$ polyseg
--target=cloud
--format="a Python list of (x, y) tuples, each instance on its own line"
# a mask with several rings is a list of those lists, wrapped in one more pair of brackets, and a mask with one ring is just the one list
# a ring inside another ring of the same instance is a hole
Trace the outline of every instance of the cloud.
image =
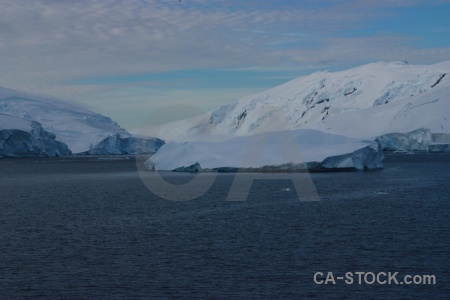
[(302, 64), (311, 67), (318, 67), (329, 66), (327, 67), (340, 66), (350, 62), (356, 64), (368, 61), (377, 61), (381, 60), (390, 61), (398, 61), (406, 58), (412, 63), (432, 63), (447, 60), (450, 56), (450, 47), (431, 48), (431, 49), (412, 48), (405, 45), (411, 42), (412, 38), (401, 36), (382, 36), (380, 37), (337, 38), (330, 38), (324, 39), (319, 49), (297, 49), (290, 52), (290, 55), (296, 60)]
[[(77, 1), (65, 0), (58, 1), (40, 0), (32, 1), (0, 0), (0, 85), (23, 90), (69, 99), (93, 99), (97, 102), (106, 91), (127, 89), (123, 86), (87, 85), (79, 82), (90, 78), (142, 74), (194, 69), (265, 69), (276, 70), (342, 66), (360, 61), (407, 59), (412, 62), (425, 63), (443, 60), (449, 57), (449, 49), (444, 47), (428, 49), (416, 47), (414, 36), (373, 34), (355, 37), (344, 34), (354, 30), (370, 28), (374, 22), (395, 14), (390, 8), (424, 5), (429, 1), (418, 0), (358, 1), (352, 0), (332, 1), (328, 0), (278, 1), (251, 0), (247, 1), (165, 0), (81, 0)], [(110, 109), (120, 111), (121, 107), (118, 103)], [(145, 98), (134, 97), (135, 101), (145, 102)], [(445, 23), (440, 29), (444, 31), (449, 28)], [(173, 95), (167, 93), (165, 99)]]
[[(337, 28), (353, 27), (364, 19), (370, 18), (368, 11), (357, 12), (345, 9), (350, 3), (345, 0), (346, 5), (334, 5), (328, 8), (296, 5), (278, 7), (267, 1), (232, 2), (214, 1), (101, 1), (38, 1), (27, 2), (3, 0), (0, 15), (2, 25), (0, 31), (0, 61), (3, 71), (0, 80), (9, 82), (20, 79), (31, 80), (39, 78), (58, 81), (90, 76), (142, 73), (194, 68), (218, 68), (278, 64), (281, 56), (270, 50), (271, 45), (296, 40), (305, 43), (314, 42)], [(235, 28), (246, 28), (240, 32)]]

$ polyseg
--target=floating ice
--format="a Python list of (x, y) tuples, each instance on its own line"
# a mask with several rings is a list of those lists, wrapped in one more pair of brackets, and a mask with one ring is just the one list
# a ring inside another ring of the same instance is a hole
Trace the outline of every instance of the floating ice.
[(383, 157), (381, 149), (376, 142), (351, 138), (325, 133), (315, 130), (293, 130), (286, 131), (263, 133), (250, 136), (232, 138), (224, 141), (210, 142), (186, 142), (182, 143), (172, 142), (166, 144), (146, 162), (147, 169), (152, 170), (187, 171), (192, 172), (217, 170), (222, 171), (297, 171), (302, 170), (353, 169), (364, 170), (381, 168)]

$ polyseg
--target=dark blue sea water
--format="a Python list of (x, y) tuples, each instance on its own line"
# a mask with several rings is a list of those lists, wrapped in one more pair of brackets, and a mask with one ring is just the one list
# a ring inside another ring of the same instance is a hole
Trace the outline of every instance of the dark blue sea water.
[[(345, 298), (448, 299), (450, 292), (450, 206), (449, 202), (450, 154), (387, 155), (383, 171), (369, 172), (318, 173), (311, 174), (321, 201), (315, 202), (299, 201), (290, 180), (259, 180), (254, 183), (246, 202), (224, 201), (235, 174), (219, 174), (210, 190), (198, 199), (178, 202), (161, 199), (149, 191), (140, 179), (133, 158), (110, 160), (98, 158), (12, 159), (0, 160), (0, 299), (26, 299), (53, 298), (76, 299), (190, 298), (238, 299)], [(404, 275), (436, 275), (436, 285), (347, 284), (339, 279), (336, 284), (316, 285), (313, 279), (315, 272), (332, 272), (337, 276), (359, 271), (366, 272), (399, 272), (397, 278), (401, 281)], [(187, 182), (191, 178), (189, 174), (165, 174), (170, 182)]]

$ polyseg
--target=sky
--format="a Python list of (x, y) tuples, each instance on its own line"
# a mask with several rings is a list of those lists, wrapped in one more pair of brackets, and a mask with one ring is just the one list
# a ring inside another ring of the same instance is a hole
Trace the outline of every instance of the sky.
[(148, 122), (159, 111), (157, 122), (163, 123), (191, 116), (202, 111), (207, 111), (286, 82), (294, 78), (322, 70), (341, 70), (376, 61), (393, 61), (406, 59), (410, 64), (432, 64), (450, 59), (450, 1), (410, 0), (245, 0), (216, 1), (195, 0), (0, 0), (0, 86), (76, 102), (113, 119), (127, 129), (137, 128)]

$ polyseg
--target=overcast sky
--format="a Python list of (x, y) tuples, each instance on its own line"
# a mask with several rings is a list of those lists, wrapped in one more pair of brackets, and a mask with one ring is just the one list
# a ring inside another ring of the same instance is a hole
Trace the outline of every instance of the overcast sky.
[[(95, 111), (111, 117), (127, 129), (138, 127), (158, 108), (179, 103), (191, 105), (205, 111), (280, 84), (293, 78), (320, 70), (339, 70), (378, 60), (390, 61), (407, 59), (412, 64), (430, 64), (450, 59), (450, 1), (410, 0), (329, 0), (301, 0), (283, 1), (245, 0), (217, 1), (195, 0), (121, 0), (76, 0), (0, 0), (0, 86), (82, 103)], [(161, 119), (168, 121), (190, 115), (187, 109), (160, 115)]]

